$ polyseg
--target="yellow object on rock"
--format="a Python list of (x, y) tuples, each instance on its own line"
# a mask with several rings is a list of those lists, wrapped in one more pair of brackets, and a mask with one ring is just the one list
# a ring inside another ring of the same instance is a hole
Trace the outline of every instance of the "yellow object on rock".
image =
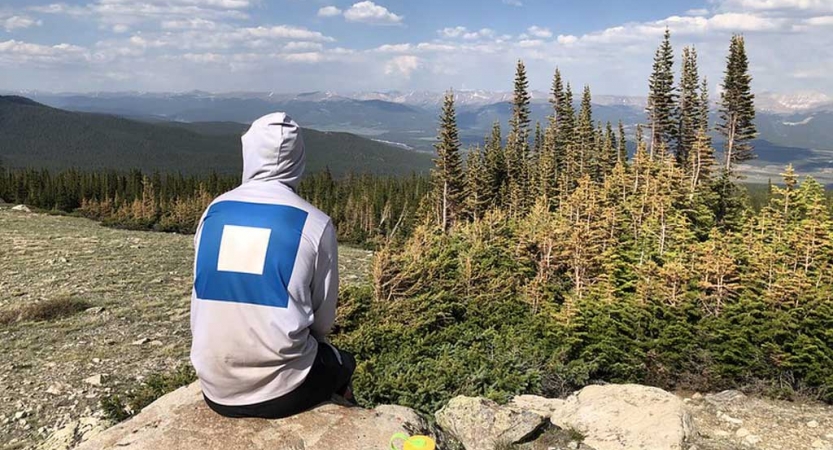
[(435, 450), (435, 442), (431, 437), (416, 435), (418, 436), (409, 436), (403, 433), (398, 433), (393, 435), (390, 441), (391, 450), (398, 450), (395, 445), (395, 441), (402, 440), (403, 444), (402, 450)]

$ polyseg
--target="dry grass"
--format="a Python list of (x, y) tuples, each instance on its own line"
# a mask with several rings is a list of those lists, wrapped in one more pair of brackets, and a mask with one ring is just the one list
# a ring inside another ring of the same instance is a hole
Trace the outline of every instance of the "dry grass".
[(57, 297), (59, 298), (50, 299), (37, 303), (17, 307), (12, 309), (0, 311), (0, 326), (4, 326), (19, 322), (34, 321), (52, 321), (64, 318), (85, 310), (92, 305), (82, 300), (70, 297)]

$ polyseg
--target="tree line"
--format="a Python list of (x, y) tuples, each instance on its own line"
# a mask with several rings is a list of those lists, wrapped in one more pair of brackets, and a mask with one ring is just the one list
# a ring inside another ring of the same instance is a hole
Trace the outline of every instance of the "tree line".
[[(654, 58), (645, 123), (635, 130), (636, 155), (628, 159), (624, 126), (593, 122), (590, 87), (584, 87), (578, 112), (573, 109), (572, 87), (556, 69), (551, 94), (552, 113), (546, 124), (530, 124), (528, 83), (523, 62), (517, 64), (512, 115), (505, 138), (498, 123), (482, 145), (462, 154), (456, 122), (453, 91), (445, 96), (436, 146), (437, 156), (423, 218), (408, 239), (390, 244), (376, 254), (373, 290), (351, 290), (344, 296), (339, 343), (356, 352), (360, 363), (355, 384), (361, 400), (368, 404), (393, 402), (432, 411), (453, 395), (484, 395), (503, 401), (523, 392), (558, 396), (591, 382), (642, 382), (664, 387), (702, 390), (748, 388), (787, 398), (801, 393), (833, 402), (833, 220), (822, 185), (809, 177), (801, 181), (791, 166), (785, 168), (781, 185), (771, 185), (757, 211), (740, 185), (742, 163), (754, 157), (754, 100), (744, 39), (738, 35), (731, 37), (715, 124), (709, 124), (707, 83), (698, 74), (696, 50), (684, 48), (679, 79), (675, 76), (673, 48), (667, 31)], [(716, 131), (723, 139), (720, 153), (714, 148), (711, 135)]]
[[(194, 233), (203, 212), (215, 197), (239, 185), (240, 177), (213, 173), (205, 175), (162, 174), (158, 172), (150, 174), (135, 170), (125, 172), (109, 171), (84, 171), (73, 169), (55, 172), (44, 169), (3, 170), (0, 166), (0, 198), (13, 203), (23, 203), (40, 209), (71, 213), (99, 221), (106, 225), (121, 228), (187, 233)], [(327, 170), (306, 176), (299, 186), (298, 193), (329, 215), (336, 226), (340, 241), (368, 247), (378, 246), (394, 236), (404, 236), (410, 233), (421, 199), (430, 188), (428, 177), (417, 175), (397, 177), (349, 174), (340, 178), (333, 177)]]

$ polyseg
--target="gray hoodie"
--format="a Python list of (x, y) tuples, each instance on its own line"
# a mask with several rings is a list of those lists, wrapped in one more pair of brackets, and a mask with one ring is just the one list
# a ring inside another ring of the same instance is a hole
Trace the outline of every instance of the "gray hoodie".
[(285, 113), (275, 113), (259, 118), (242, 138), (244, 167), (242, 185), (214, 200), (203, 215), (195, 237), (195, 273), (191, 304), (192, 360), (205, 395), (216, 403), (229, 406), (250, 405), (279, 397), (292, 391), (304, 381), (315, 357), (319, 340), (325, 339), (334, 322), (338, 287), (338, 259), (335, 233), (330, 218), (294, 193), (306, 166), (301, 128)]

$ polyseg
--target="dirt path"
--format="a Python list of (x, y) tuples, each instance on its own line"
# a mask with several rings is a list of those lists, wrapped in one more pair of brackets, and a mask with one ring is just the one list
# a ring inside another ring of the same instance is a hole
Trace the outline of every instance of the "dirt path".
[[(80, 418), (99, 415), (99, 400), (152, 374), (172, 370), (187, 362), (190, 339), (188, 318), (193, 251), (192, 236), (107, 229), (85, 219), (0, 211), (0, 313), (57, 299), (79, 300), (88, 304), (86, 310), (56, 320), (19, 322), (0, 326), (0, 420), (0, 448), (26, 448), (67, 423)], [(342, 280), (347, 284), (366, 280), (372, 256), (370, 252), (341, 247)]]

